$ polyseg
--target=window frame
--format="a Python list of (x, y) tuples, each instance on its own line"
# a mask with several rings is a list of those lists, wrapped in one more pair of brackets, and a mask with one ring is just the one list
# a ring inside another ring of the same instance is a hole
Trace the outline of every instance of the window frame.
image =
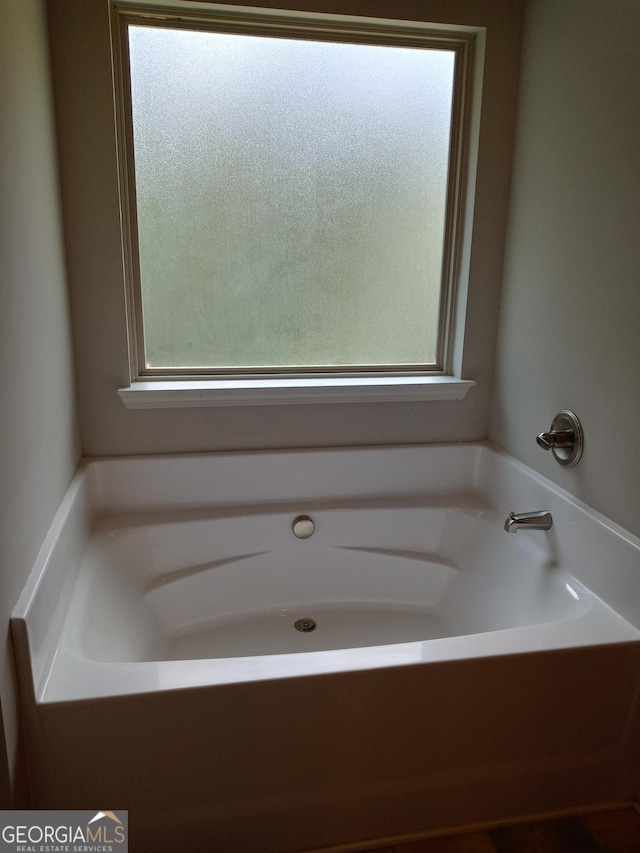
[[(130, 387), (118, 390), (123, 403), (129, 408), (204, 405), (371, 400), (462, 399), (475, 382), (461, 379), (460, 371), (473, 203), (472, 181), (477, 157), (477, 137), (474, 144), (473, 125), (478, 123), (481, 68), (478, 45), (481, 28), (311, 13), (214, 5), (175, 1), (173, 5), (151, 6), (121, 0), (111, 3), (111, 28), (121, 219), (130, 374)], [(436, 364), (306, 367), (301, 370), (262, 367), (250, 370), (232, 367), (216, 369), (175, 368), (170, 370), (145, 367), (140, 270), (138, 255), (134, 149), (127, 31), (129, 24), (319, 40), (454, 50), (455, 62), (442, 276)]]

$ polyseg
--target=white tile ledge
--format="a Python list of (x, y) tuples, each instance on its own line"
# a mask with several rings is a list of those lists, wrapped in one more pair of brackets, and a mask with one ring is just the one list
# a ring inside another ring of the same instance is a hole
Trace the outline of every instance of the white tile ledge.
[(202, 407), (217, 406), (295, 404), (307, 403), (370, 402), (444, 400), (462, 400), (476, 383), (471, 380), (464, 380), (449, 376), (417, 376), (369, 377), (341, 377), (273, 378), (171, 381), (133, 381), (130, 386), (118, 389), (119, 395), (127, 409)]

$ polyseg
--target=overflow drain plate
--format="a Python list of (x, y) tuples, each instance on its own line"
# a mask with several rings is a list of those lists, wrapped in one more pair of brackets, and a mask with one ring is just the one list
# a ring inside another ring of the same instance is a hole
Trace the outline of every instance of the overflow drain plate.
[(313, 619), (307, 618), (302, 618), (297, 620), (294, 624), (295, 629), (301, 632), (307, 633), (313, 631), (316, 627), (316, 623)]
[(306, 539), (311, 537), (315, 530), (315, 525), (313, 521), (309, 516), (301, 515), (295, 519), (292, 525), (292, 529), (296, 537), (300, 539)]

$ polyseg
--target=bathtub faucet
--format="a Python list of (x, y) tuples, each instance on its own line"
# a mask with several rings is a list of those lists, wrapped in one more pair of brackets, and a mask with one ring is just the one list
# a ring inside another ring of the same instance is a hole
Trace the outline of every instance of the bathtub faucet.
[(538, 511), (518, 514), (510, 512), (504, 526), (505, 531), (515, 533), (520, 529), (543, 530), (550, 530), (553, 524), (553, 520), (550, 512), (546, 511)]

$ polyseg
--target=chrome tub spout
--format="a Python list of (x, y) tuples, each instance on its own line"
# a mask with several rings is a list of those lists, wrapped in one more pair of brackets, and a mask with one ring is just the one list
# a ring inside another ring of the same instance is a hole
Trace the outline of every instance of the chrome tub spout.
[(550, 511), (535, 511), (537, 512), (522, 513), (518, 514), (510, 512), (504, 526), (506, 532), (514, 533), (521, 529), (540, 530), (550, 530), (553, 524), (553, 520)]

